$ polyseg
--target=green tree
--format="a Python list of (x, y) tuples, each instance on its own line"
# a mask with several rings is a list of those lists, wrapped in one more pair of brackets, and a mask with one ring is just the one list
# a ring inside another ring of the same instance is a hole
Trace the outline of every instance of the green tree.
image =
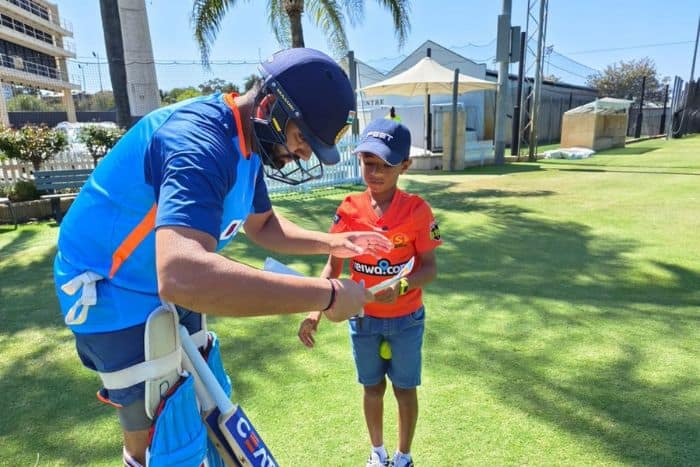
[(50, 106), (40, 98), (34, 95), (22, 94), (13, 97), (7, 101), (7, 111), (50, 111)]
[(115, 109), (115, 99), (113, 93), (110, 91), (102, 91), (91, 94), (81, 94), (75, 97), (75, 102), (76, 110), (83, 111), (107, 111)]
[(113, 128), (100, 125), (88, 125), (80, 129), (78, 135), (78, 139), (85, 144), (88, 152), (93, 159), (95, 167), (99, 159), (105, 156), (108, 151), (113, 147), (124, 134), (125, 130), (121, 128)]
[(93, 95), (92, 104), (92, 109), (97, 111), (102, 110), (113, 110), (116, 106), (115, 101), (115, 97), (113, 93), (109, 91), (101, 91), (103, 92), (98, 92)]
[(7, 157), (24, 161), (31, 162), (35, 171), (40, 169), (42, 163), (50, 158), (68, 146), (68, 141), (65, 134), (57, 130), (52, 129), (44, 125), (25, 125), (19, 129), (2, 128), (0, 131), (0, 149)]
[(223, 93), (240, 92), (238, 85), (231, 82), (226, 82), (225, 80), (218, 78), (213, 78), (199, 85), (198, 87), (200, 91), (203, 95), (207, 95), (219, 91)]
[(260, 77), (256, 74), (252, 74), (248, 76), (247, 76), (244, 81), (244, 92), (246, 92), (253, 88), (260, 80)]
[(587, 85), (598, 89), (599, 97), (615, 97), (639, 101), (641, 94), (642, 78), (646, 75), (645, 94), (645, 101), (663, 102), (665, 85), (671, 80), (667, 77), (659, 79), (654, 61), (648, 57), (637, 60), (621, 61), (606, 67), (603, 72), (596, 75), (588, 76)]
[[(348, 49), (348, 43), (345, 28), (346, 19), (352, 27), (361, 23), (364, 18), (364, 2), (359, 0), (319, 1), (315, 0), (268, 0), (268, 21), (279, 43), (284, 47), (304, 47), (302, 16), (305, 12), (309, 20), (323, 31), (332, 50), (338, 55), (344, 55)], [(208, 65), (210, 49), (221, 26), (222, 19), (230, 8), (236, 5), (236, 0), (194, 0), (192, 14), (195, 40), (198, 45), (204, 63)], [(410, 0), (377, 0), (391, 15), (395, 33), (400, 47), (404, 44), (410, 27), (409, 12)]]
[(194, 87), (190, 86), (185, 88), (174, 88), (166, 92), (161, 90), (161, 101), (163, 105), (167, 105), (187, 99), (198, 96), (202, 95), (201, 91)]

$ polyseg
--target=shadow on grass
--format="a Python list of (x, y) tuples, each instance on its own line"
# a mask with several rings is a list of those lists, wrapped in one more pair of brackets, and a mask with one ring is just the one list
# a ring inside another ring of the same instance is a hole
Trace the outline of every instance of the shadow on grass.
[(543, 169), (537, 164), (533, 163), (531, 164), (521, 160), (521, 163), (509, 164), (498, 166), (492, 165), (480, 167), (474, 167), (468, 168), (461, 172), (451, 172), (451, 174), (459, 174), (459, 173), (471, 175), (506, 175), (518, 173), (531, 172), (539, 171)]
[[(514, 193), (495, 190), (465, 194), (465, 200), (454, 202), (455, 195), (425, 184), (411, 181), (407, 190), (425, 194), (435, 208), (488, 216), (484, 231), (459, 230), (459, 225), (441, 224), (445, 244), (438, 251), (440, 276), (429, 288), (429, 294), (458, 303), (454, 308), (465, 310), (470, 334), (459, 336), (461, 352), (450, 351), (430, 357), (433, 364), (448, 367), (457, 374), (466, 370), (483, 372), (479, 378), (491, 385), (502, 400), (516, 408), (585, 439), (593, 439), (623, 461), (643, 465), (691, 465), (700, 459), (700, 445), (695, 441), (700, 433), (700, 415), (688, 410), (687, 391), (699, 384), (697, 376), (692, 375), (664, 384), (645, 382), (638, 375), (638, 367), (644, 362), (639, 349), (628, 345), (615, 361), (591, 367), (578, 367), (573, 381), (560, 381), (553, 370), (558, 364), (550, 358), (581, 344), (568, 340), (577, 333), (598, 333), (592, 327), (656, 328), (664, 336), (681, 340), (695, 338), (691, 330), (700, 326), (700, 314), (674, 309), (700, 307), (700, 295), (696, 291), (700, 272), (658, 261), (654, 266), (664, 270), (671, 279), (663, 283), (631, 277), (627, 255), (637, 248), (639, 242), (597, 237), (583, 224), (547, 221), (503, 200)], [(490, 315), (470, 312), (474, 296), (507, 316), (508, 330), (501, 334), (481, 333), (478, 325)], [(426, 338), (437, 340), (456, 331), (449, 322), (441, 329), (428, 329)], [(571, 304), (567, 313), (541, 305), (562, 302)], [(539, 340), (532, 335), (541, 330), (556, 336)], [(534, 192), (520, 195), (539, 196), (544, 194)], [(533, 340), (543, 347), (533, 349)]]
[[(563, 339), (541, 347), (534, 353), (520, 352), (516, 349), (504, 349), (472, 335), (462, 335), (462, 352), (451, 352), (448, 359), (452, 367), (477, 373), (478, 381), (492, 388), (496, 397), (519, 412), (543, 421), (573, 435), (582, 445), (591, 444), (595, 450), (600, 446), (626, 465), (663, 466), (698, 465), (700, 450), (697, 441), (700, 431), (700, 418), (688, 400), (688, 394), (699, 384), (696, 375), (686, 375), (669, 382), (650, 382), (639, 377), (639, 367), (646, 358), (633, 346), (624, 346), (622, 353), (598, 365), (579, 364), (575, 373), (566, 372), (566, 380), (552, 374), (558, 363), (547, 357), (566, 350), (568, 343)], [(441, 357), (437, 355), (432, 363), (437, 363)]]
[[(63, 327), (53, 282), (53, 260), (56, 250), (55, 246), (49, 247), (42, 253), (31, 252), (32, 244), (37, 236), (38, 230), (21, 228), (10, 243), (2, 247), (2, 255), (0, 257), (0, 295), (2, 299), (3, 325), (0, 331), (0, 336), (13, 334), (27, 328), (42, 327)], [(6, 256), (12, 260), (3, 265)]]
[[(456, 301), (470, 323), (488, 319), (488, 313), (478, 317), (468, 313), (474, 296), (508, 315), (514, 329), (504, 334), (481, 334), (475, 325), (474, 333), (459, 336), (461, 351), (432, 357), (437, 365), (454, 372), (477, 371), (479, 380), (490, 386), (501, 401), (585, 440), (593, 440), (624, 462), (646, 465), (697, 464), (700, 454), (698, 443), (700, 416), (683, 405), (685, 394), (699, 383), (693, 374), (674, 382), (652, 384), (637, 377), (643, 359), (640, 348), (621, 342), (622, 352), (610, 359), (566, 373), (567, 381), (556, 375), (554, 355), (573, 349), (570, 334), (592, 332), (592, 323), (652, 327), (679, 340), (693, 338), (688, 330), (700, 326), (700, 315), (673, 309), (700, 306), (696, 286), (700, 281), (699, 272), (663, 262), (654, 263), (671, 277), (663, 283), (631, 277), (627, 256), (639, 246), (635, 239), (619, 240), (598, 237), (580, 223), (547, 221), (518, 206), (508, 204), (505, 197), (548, 197), (552, 192), (485, 190), (462, 194), (453, 192), (456, 184), (436, 179), (430, 182), (407, 181), (406, 191), (425, 194), (441, 221), (445, 213), (488, 216), (487, 228), (470, 231), (454, 220), (441, 224), (445, 244), (439, 250), (439, 279), (428, 288), (431, 295)], [(215, 326), (228, 336), (221, 343), (226, 365), (234, 368), (234, 401), (253, 398), (252, 378), (275, 379), (290, 372), (312, 378), (312, 371), (292, 362), (291, 353), (299, 350), (296, 333), (301, 314), (271, 319), (215, 320)], [(3, 332), (11, 333), (30, 326), (62, 326), (58, 313), (31, 315), (36, 305), (31, 296), (41, 296), (39, 308), (48, 307), (47, 286), (53, 298), (50, 269), (51, 252), (27, 264), (5, 266), (0, 273), (2, 291), (28, 288)], [(60, 368), (52, 368), (49, 373), (28, 367), (50, 351), (48, 346), (35, 350), (36, 356), (3, 373), (0, 385), (3, 394), (21, 394), (28, 407), (36, 401), (41, 415), (51, 419), (48, 389), (62, 378), (80, 400), (92, 399), (92, 384), (85, 385)], [(342, 193), (334, 192), (326, 196), (314, 195), (313, 199), (286, 197), (274, 200), (276, 207), (308, 228), (327, 230)], [(233, 258), (243, 255), (259, 266), (269, 253), (246, 242), (235, 241), (224, 253)], [(22, 437), (22, 427), (36, 424), (29, 411), (16, 414), (22, 423), (2, 426), (1, 434)], [(76, 414), (65, 423), (89, 423), (101, 416), (99, 412), (85, 414), (75, 406), (59, 412)], [(79, 449), (62, 440), (58, 452), (64, 453), (74, 466), (83, 462)], [(308, 275), (319, 275), (326, 258), (301, 259)], [(554, 335), (534, 349), (531, 344), (533, 325)], [(49, 425), (32, 435), (42, 446), (56, 443)], [(565, 314), (542, 306), (542, 300), (572, 304)], [(428, 328), (426, 338), (454, 333), (454, 329)], [(17, 251), (32, 238), (22, 234), (9, 246)], [(274, 255), (283, 262), (299, 261), (298, 257)], [(335, 358), (317, 348), (317, 358)], [(115, 456), (97, 447), (97, 456)]]
[[(622, 355), (599, 366), (577, 368), (573, 380), (561, 381), (551, 373), (557, 364), (550, 356), (574, 347), (569, 335), (600, 325), (652, 326), (665, 335), (683, 340), (692, 338), (689, 330), (700, 325), (700, 315), (673, 309), (700, 306), (700, 299), (693, 284), (700, 283), (700, 272), (669, 264), (655, 263), (672, 278), (664, 283), (631, 278), (626, 256), (639, 246), (635, 239), (617, 240), (597, 237), (583, 224), (542, 220), (517, 206), (507, 204), (504, 198), (552, 195), (546, 191), (520, 192), (484, 189), (459, 196), (452, 190), (455, 184), (436, 179), (432, 182), (409, 181), (406, 186), (408, 192), (424, 193), (440, 218), (440, 211), (489, 216), (486, 232), (461, 230), (459, 224), (441, 224), (445, 244), (439, 249), (439, 279), (428, 288), (431, 295), (458, 302), (457, 309), (470, 310), (470, 295), (509, 313), (509, 325), (517, 330), (501, 335), (487, 335), (480, 339), (460, 335), (462, 351), (432, 356), (435, 363), (456, 372), (478, 368), (480, 380), (487, 381), (505, 403), (585, 440), (593, 440), (622, 461), (645, 465), (691, 464), (700, 458), (700, 447), (695, 443), (700, 425), (700, 418), (683, 405), (683, 394), (698, 383), (694, 376), (659, 385), (641, 381), (636, 372), (643, 360), (639, 349), (627, 344)], [(307, 375), (305, 368), (290, 368), (284, 356), (285, 347), (266, 322), (250, 326), (244, 338), (236, 337), (236, 344), (224, 352), (240, 353), (235, 360), (244, 375), (261, 369), (273, 377), (281, 368)], [(301, 216), (307, 228), (325, 229), (338, 202), (334, 199), (317, 199), (311, 204), (288, 201), (282, 207)], [(531, 347), (533, 326), (556, 333), (539, 348), (520, 351), (523, 347)], [(559, 313), (541, 307), (542, 299), (572, 304), (567, 313)], [(278, 323), (294, 336), (300, 318), (284, 317)], [(245, 244), (245, 255), (262, 262), (267, 253)], [(454, 329), (429, 329), (425, 337), (436, 339), (454, 333)], [(305, 273), (318, 275), (324, 260), (318, 258)], [(238, 388), (242, 396), (251, 395), (244, 379)], [(476, 323), (489, 315), (466, 317)], [(517, 303), (508, 303), (504, 296), (517, 297)], [(282, 261), (293, 261), (294, 257), (282, 257)], [(270, 368), (272, 362), (280, 368)]]
[[(57, 346), (70, 346), (73, 338), (67, 336), (59, 337), (54, 333), (50, 338), (50, 342), (26, 348), (22, 358), (15, 361), (0, 374), (0, 391), (3, 395), (3, 415), (0, 419), (1, 452), (13, 460), (12, 465), (47, 465), (48, 459), (55, 461), (59, 459), (66, 465), (93, 465), (97, 463), (108, 463), (120, 455), (115, 449), (113, 439), (81, 434), (92, 433), (97, 422), (112, 418), (116, 430), (118, 423), (113, 409), (98, 402), (95, 396), (97, 379), (86, 370), (78, 373), (66, 368), (53, 358)], [(77, 357), (70, 364), (79, 365)], [(65, 436), (74, 432), (75, 436)]]

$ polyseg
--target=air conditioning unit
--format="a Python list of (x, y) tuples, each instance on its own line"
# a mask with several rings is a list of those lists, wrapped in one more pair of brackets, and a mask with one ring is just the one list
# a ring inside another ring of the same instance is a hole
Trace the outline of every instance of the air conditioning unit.
[(24, 69), (24, 63), (22, 57), (18, 56), (12, 56), (14, 68), (17, 69), (21, 70)]

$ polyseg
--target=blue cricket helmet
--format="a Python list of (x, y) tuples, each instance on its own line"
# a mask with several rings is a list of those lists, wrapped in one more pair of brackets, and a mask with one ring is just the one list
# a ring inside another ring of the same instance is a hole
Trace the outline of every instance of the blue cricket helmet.
[(332, 58), (317, 50), (306, 48), (294, 48), (279, 51), (261, 65), (263, 77), (262, 88), (258, 95), (258, 103), (267, 95), (275, 95), (275, 101), (267, 119), (254, 118), (254, 127), (259, 149), (266, 165), (273, 166), (273, 171), (267, 175), (287, 183), (300, 183), (322, 176), (321, 164), (313, 167), (314, 171), (297, 160), (293, 171), (305, 172), (300, 179), (298, 173), (292, 177), (279, 172), (282, 167), (275, 167), (271, 151), (274, 144), (286, 144), (285, 130), (288, 120), (292, 119), (300, 128), (320, 163), (330, 166), (340, 161), (340, 155), (336, 145), (352, 124), (355, 118), (356, 102), (354, 92), (346, 73)]

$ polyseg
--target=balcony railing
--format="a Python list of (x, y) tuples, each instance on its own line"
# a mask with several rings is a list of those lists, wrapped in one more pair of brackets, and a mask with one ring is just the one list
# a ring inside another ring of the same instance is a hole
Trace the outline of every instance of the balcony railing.
[(42, 7), (38, 5), (34, 2), (27, 0), (9, 0), (9, 2), (46, 20), (51, 21), (50, 15), (48, 9)]
[(26, 72), (35, 75), (62, 81), (68, 81), (68, 80), (59, 69), (51, 67), (41, 64), (25, 60), (18, 56), (12, 56), (4, 54), (0, 54), (0, 66)]
[(73, 33), (73, 26), (72, 22), (65, 19), (61, 19), (60, 25), (63, 29), (72, 33)]
[(31, 13), (37, 17), (56, 25), (72, 33), (73, 31), (73, 27), (72, 22), (62, 19), (55, 18), (50, 10), (29, 0), (0, 0), (1, 1), (5, 1)]
[[(63, 50), (71, 54), (75, 54), (75, 45), (70, 41), (64, 39), (63, 44), (60, 46), (55, 43), (53, 39), (47, 40), (43, 38), (39, 38), (35, 35), (27, 33), (26, 29), (14, 24), (11, 27), (0, 20), (0, 30), (5, 31), (13, 36), (18, 40), (28, 41), (33, 42), (36, 46), (51, 47)], [(51, 55), (55, 54), (55, 50), (48, 49), (47, 53)]]

